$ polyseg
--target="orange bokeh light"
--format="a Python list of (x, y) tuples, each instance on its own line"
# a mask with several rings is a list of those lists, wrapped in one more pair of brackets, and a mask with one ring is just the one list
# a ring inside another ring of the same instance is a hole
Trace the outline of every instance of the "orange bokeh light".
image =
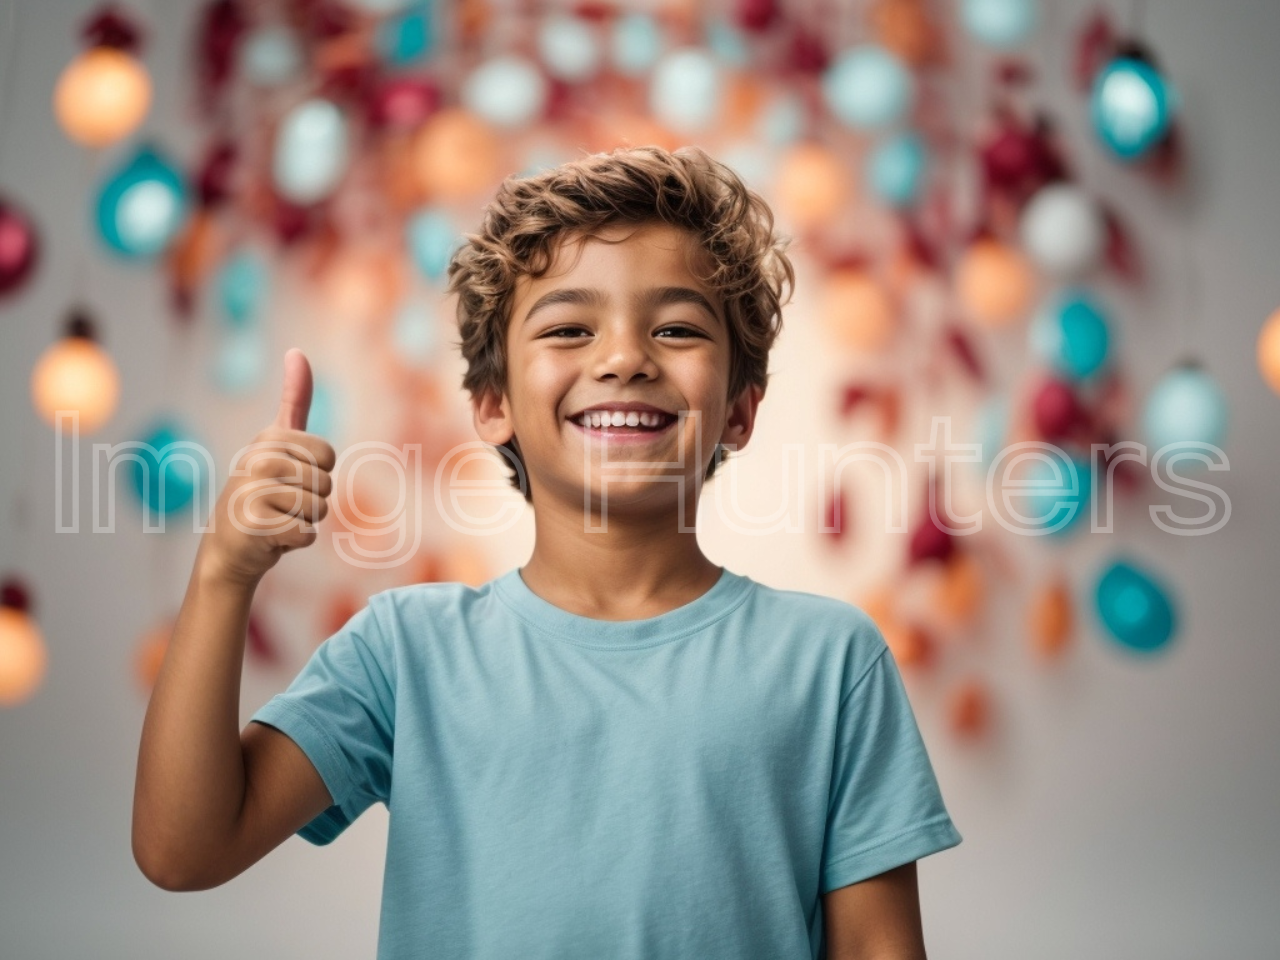
[(115, 412), (120, 393), (119, 373), (113, 360), (99, 344), (85, 337), (69, 336), (61, 339), (50, 346), (38, 360), (32, 372), (31, 393), (35, 408), (51, 426), (56, 426), (55, 416), (58, 411), (79, 411), (78, 429), (83, 434), (91, 433), (103, 425)]
[(14, 706), (30, 698), (40, 686), (47, 669), (47, 651), (36, 624), (26, 612), (8, 606), (0, 608), (0, 706)]
[(448, 108), (433, 115), (416, 134), (412, 150), (415, 169), (423, 188), (429, 196), (445, 198), (465, 197), (490, 188), (498, 178), (500, 143), (498, 136), (490, 126), (467, 110), (459, 108)]
[(809, 141), (792, 145), (780, 160), (777, 174), (776, 193), (780, 210), (800, 228), (808, 228), (828, 222), (839, 213), (850, 193), (850, 176), (835, 153), (820, 143)]
[(834, 338), (842, 344), (861, 351), (872, 351), (880, 349), (888, 343), (897, 327), (894, 306), (884, 286), (864, 269), (835, 271), (827, 279), (823, 295), (821, 313)]
[(1031, 305), (1036, 285), (1036, 277), (1032, 264), (1017, 250), (994, 239), (981, 239), (973, 243), (965, 252), (956, 272), (956, 291), (962, 305), (974, 321), (988, 327), (1001, 326), (1023, 317)]
[(1272, 390), (1280, 395), (1280, 310), (1276, 310), (1267, 321), (1260, 334), (1257, 346), (1257, 356), (1259, 367), (1265, 381)]
[(145, 67), (129, 53), (110, 47), (96, 47), (85, 51), (65, 68), (55, 87), (53, 105), (56, 118), (69, 137), (85, 146), (100, 147), (114, 143), (134, 131), (146, 116), (152, 97), (151, 81)]

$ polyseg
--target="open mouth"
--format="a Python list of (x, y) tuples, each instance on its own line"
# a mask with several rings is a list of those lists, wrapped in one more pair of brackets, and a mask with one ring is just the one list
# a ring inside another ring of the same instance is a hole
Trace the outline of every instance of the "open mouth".
[(568, 420), (589, 435), (619, 439), (630, 438), (649, 438), (666, 432), (677, 420), (676, 415), (658, 411), (594, 411), (588, 410)]

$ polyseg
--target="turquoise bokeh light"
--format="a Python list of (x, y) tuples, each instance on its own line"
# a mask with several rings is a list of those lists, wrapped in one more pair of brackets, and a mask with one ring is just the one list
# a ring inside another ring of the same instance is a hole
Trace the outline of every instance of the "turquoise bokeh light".
[(111, 250), (129, 259), (148, 259), (162, 253), (181, 228), (187, 216), (189, 203), (182, 176), (177, 167), (156, 148), (144, 145), (102, 185), (96, 206), (96, 223), (100, 237)]

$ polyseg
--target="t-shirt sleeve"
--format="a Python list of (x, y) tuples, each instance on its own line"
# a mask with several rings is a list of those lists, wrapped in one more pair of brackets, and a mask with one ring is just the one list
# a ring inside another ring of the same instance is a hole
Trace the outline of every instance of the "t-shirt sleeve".
[(868, 668), (845, 694), (840, 706), (820, 884), (821, 893), (870, 878), (890, 869), (959, 844), (962, 839), (946, 811), (937, 782), (895, 661), (873, 623), (868, 620), (868, 628), (874, 630), (880, 646)]
[(268, 701), (250, 719), (284, 732), (305, 752), (322, 778), (332, 798), (332, 805), (297, 832), (301, 837), (318, 846), (330, 843), (374, 802), (387, 803), (390, 791), (394, 732), (394, 644), (377, 617), (377, 597), (318, 647), (288, 688)]

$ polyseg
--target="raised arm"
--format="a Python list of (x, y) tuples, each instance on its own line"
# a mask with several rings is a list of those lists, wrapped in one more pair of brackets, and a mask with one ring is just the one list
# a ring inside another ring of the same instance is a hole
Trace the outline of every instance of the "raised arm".
[(286, 354), (284, 391), (276, 422), (258, 434), (218, 499), (208, 531), (204, 534), (165, 658), (151, 695), (142, 729), (133, 808), (132, 843), (135, 860), (149, 880), (167, 890), (198, 890), (216, 886), (238, 875), (331, 804), (329, 792), (305, 753), (285, 735), (253, 722), (240, 732), (238, 722), (241, 673), (250, 606), (259, 580), (286, 551), (312, 544), (317, 536), (314, 526), (326, 513), (335, 453), (326, 441), (304, 432), (312, 389), (310, 366), (299, 350)]

